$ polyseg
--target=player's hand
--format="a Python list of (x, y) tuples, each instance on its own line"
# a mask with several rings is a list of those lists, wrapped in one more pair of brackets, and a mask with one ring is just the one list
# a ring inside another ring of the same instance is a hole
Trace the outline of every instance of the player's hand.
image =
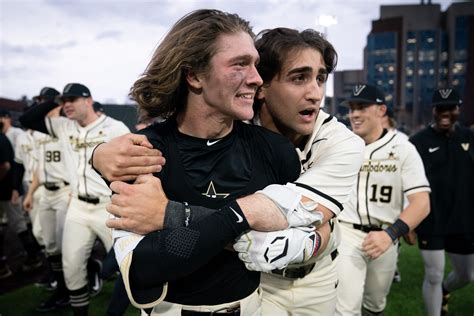
[(106, 143), (99, 144), (95, 149), (92, 158), (92, 166), (99, 171), (101, 175), (110, 181), (127, 181), (136, 179), (140, 175), (153, 173), (162, 171), (162, 167), (165, 163), (165, 159), (160, 151), (154, 148), (144, 135), (133, 134), (129, 133), (115, 138)]
[(299, 227), (311, 225), (319, 225), (323, 218), (323, 213), (316, 211), (317, 203), (313, 201), (302, 202), (302, 195), (295, 190), (295, 184), (289, 183), (286, 185), (270, 185), (259, 191), (256, 192), (264, 195), (275, 203), (286, 218), (289, 226), (287, 227)]
[(23, 207), (25, 211), (30, 212), (32, 210), (33, 206), (33, 199), (31, 194), (27, 194), (24, 199), (23, 202)]
[(362, 248), (365, 253), (372, 259), (376, 259), (384, 253), (389, 247), (393, 245), (391, 237), (384, 231), (373, 231), (368, 233), (364, 240), (362, 244)]
[(415, 231), (414, 230), (410, 230), (408, 234), (404, 235), (403, 237), (405, 241), (408, 245), (414, 245), (416, 244), (417, 236)]
[(145, 234), (162, 229), (164, 220), (165, 209), (169, 201), (162, 188), (160, 179), (151, 175), (141, 175), (136, 180), (134, 184), (130, 184), (120, 181), (112, 182), (110, 188), (115, 194), (112, 195), (111, 202), (106, 208), (108, 212), (117, 217), (106, 221), (107, 227), (133, 232), (139, 234)]
[(308, 227), (290, 228), (282, 231), (268, 232), (250, 231), (240, 236), (236, 241), (233, 247), (238, 253), (239, 258), (246, 265), (247, 269), (254, 271), (269, 272), (275, 269), (281, 269), (293, 263), (303, 263), (314, 255), (319, 248), (319, 238), (317, 238), (314, 227)]
[(11, 203), (15, 205), (19, 204), (21, 199), (20, 200), (20, 195), (18, 191), (17, 190), (13, 190), (12, 192), (11, 199)]

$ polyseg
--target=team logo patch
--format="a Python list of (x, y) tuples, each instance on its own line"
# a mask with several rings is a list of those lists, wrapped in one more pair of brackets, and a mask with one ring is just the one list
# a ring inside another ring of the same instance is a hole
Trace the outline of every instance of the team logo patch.
[(215, 187), (212, 181), (211, 181), (208, 187), (206, 192), (201, 194), (207, 197), (217, 199), (215, 198), (224, 199), (228, 196), (229, 196), (229, 193), (217, 193), (215, 189)]
[(356, 96), (360, 95), (360, 94), (366, 87), (366, 85), (356, 85), (355, 87), (354, 85), (353, 92), (354, 96)]
[(439, 92), (441, 96), (443, 99), (447, 99), (451, 93), (452, 91), (452, 89), (440, 89)]
[(468, 143), (461, 143), (461, 145), (464, 150), (464, 151), (468, 151), (469, 149), (470, 144)]

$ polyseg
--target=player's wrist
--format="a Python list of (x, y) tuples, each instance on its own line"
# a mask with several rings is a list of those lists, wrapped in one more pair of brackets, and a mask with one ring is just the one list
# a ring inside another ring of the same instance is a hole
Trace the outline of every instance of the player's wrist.
[(404, 235), (408, 234), (409, 230), (409, 226), (402, 220), (401, 219), (397, 219), (391, 226), (387, 227), (384, 231), (389, 235), (392, 240), (392, 242), (395, 242), (398, 238), (403, 236)]

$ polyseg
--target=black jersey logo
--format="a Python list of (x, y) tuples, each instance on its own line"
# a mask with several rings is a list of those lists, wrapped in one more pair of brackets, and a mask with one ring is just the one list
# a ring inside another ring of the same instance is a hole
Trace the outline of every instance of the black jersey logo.
[(210, 181), (210, 183), (208, 187), (207, 192), (201, 194), (203, 195), (210, 198), (219, 199), (225, 199), (228, 195), (229, 197), (229, 193), (217, 193), (215, 189), (214, 185), (212, 181)]

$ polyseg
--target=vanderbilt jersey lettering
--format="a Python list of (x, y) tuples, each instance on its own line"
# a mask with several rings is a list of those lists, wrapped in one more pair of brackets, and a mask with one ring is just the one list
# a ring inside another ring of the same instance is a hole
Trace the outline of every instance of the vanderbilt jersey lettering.
[(425, 175), (422, 161), (414, 146), (395, 132), (389, 131), (381, 138), (365, 147), (364, 161), (360, 169), (356, 185), (353, 190), (353, 197), (346, 206), (352, 212), (342, 212), (340, 216), (341, 221), (365, 225), (393, 224), (403, 209), (403, 194), (408, 195), (419, 192), (430, 191), (429, 184)]
[(94, 148), (97, 144), (108, 141), (115, 137), (125, 134), (129, 131), (125, 124), (105, 115), (101, 115), (97, 120), (85, 127), (80, 126), (77, 122), (63, 117), (51, 118), (46, 118), (45, 121), (48, 131), (53, 137), (58, 136), (62, 148), (64, 148), (64, 157), (70, 158), (65, 161), (69, 175), (68, 177), (72, 183), (71, 187), (75, 195), (105, 196), (109, 196), (111, 191), (97, 173), (91, 168), (90, 159)]

